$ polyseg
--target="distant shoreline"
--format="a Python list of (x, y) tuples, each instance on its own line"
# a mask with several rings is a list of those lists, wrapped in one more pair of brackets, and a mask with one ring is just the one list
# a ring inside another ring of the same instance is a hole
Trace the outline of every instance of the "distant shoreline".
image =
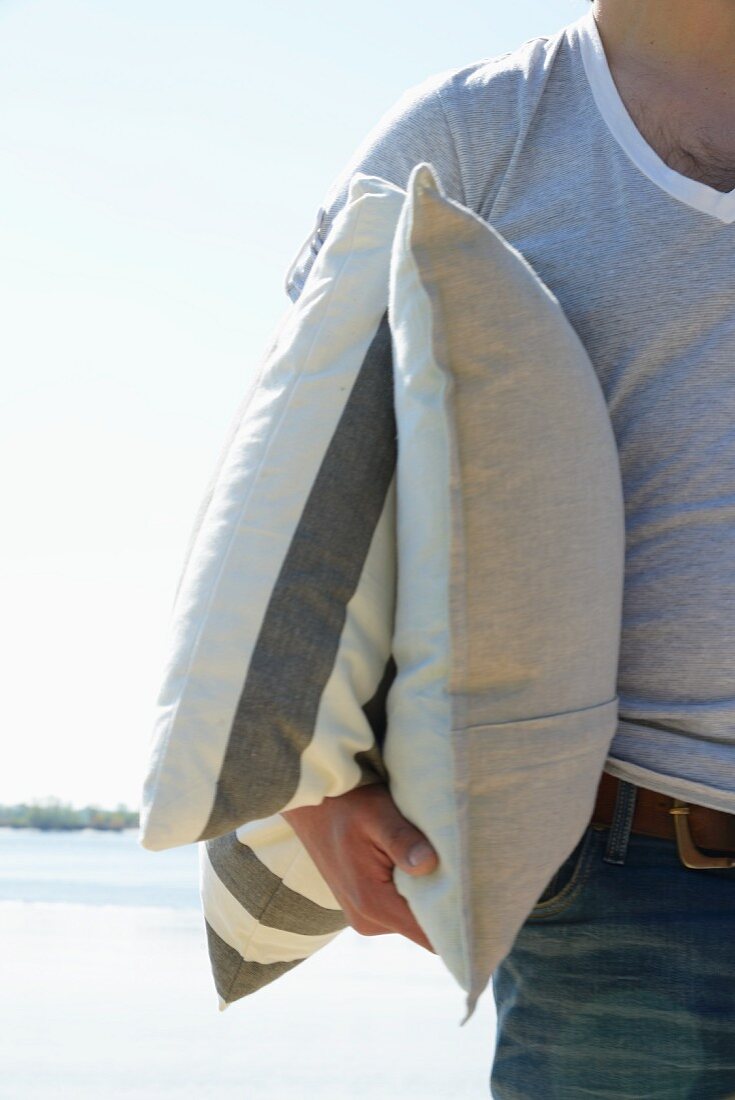
[(70, 831), (90, 828), (98, 830), (119, 832), (127, 829), (139, 827), (139, 811), (130, 810), (122, 803), (114, 810), (105, 810), (95, 806), (88, 806), (75, 811), (70, 804), (63, 803), (57, 799), (48, 799), (38, 803), (21, 803), (10, 806), (0, 805), (0, 827), (21, 828), (32, 828), (47, 831)]

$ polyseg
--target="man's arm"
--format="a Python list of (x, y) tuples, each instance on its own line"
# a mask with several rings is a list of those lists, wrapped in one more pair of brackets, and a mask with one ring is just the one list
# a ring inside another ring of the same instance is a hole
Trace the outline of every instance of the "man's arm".
[(438, 858), (423, 834), (401, 815), (384, 783), (361, 786), (338, 797), (327, 797), (318, 806), (307, 806), (283, 812), (283, 816), (298, 835), (345, 913), (348, 923), (361, 935), (402, 934), (433, 953), (433, 947), (416, 921), (406, 901), (397, 891), (393, 881), (393, 867), (397, 865), (410, 876), (430, 874), (438, 865)]
[(294, 260), (286, 275), (286, 290), (292, 301), (297, 301), (316, 257), (327, 237), (335, 219), (346, 203), (352, 177), (358, 173), (382, 178), (405, 190), (413, 167), (424, 161), (431, 162), (440, 177), (445, 194), (459, 201), (465, 201), (461, 170), (454, 141), (442, 104), (440, 89), (445, 82), (441, 73), (427, 80), (408, 89), (378, 121), (358, 146), (350, 159), (333, 181), (317, 214), (315, 227)]

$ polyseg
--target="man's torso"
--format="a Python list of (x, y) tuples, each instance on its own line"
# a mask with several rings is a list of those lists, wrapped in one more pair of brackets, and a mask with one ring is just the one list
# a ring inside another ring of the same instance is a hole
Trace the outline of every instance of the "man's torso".
[(532, 39), (511, 53), (439, 75), (412, 92), (380, 125), (332, 190), (318, 237), (303, 254), (300, 282), (346, 194), (350, 173), (361, 170), (405, 187), (412, 168), (421, 160), (432, 162), (448, 195), (472, 209), (519, 250), (555, 295), (588, 352), (604, 394), (618, 446), (626, 510), (626, 572), (618, 683), (620, 722), (607, 765), (639, 785), (735, 813), (735, 303), (735, 158), (727, 109), (711, 107), (703, 140), (702, 114), (712, 98), (684, 111), (681, 93), (672, 108), (638, 83), (623, 89), (635, 119), (617, 91), (590, 14), (553, 37)]

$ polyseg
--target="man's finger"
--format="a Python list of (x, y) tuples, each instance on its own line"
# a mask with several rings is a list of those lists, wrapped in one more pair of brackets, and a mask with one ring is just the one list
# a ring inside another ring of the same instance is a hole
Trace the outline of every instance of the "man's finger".
[(370, 922), (385, 932), (396, 932), (405, 936), (435, 954), (433, 947), (415, 918), (407, 902), (397, 891), (392, 879), (388, 882), (373, 882), (368, 904), (364, 905), (361, 912), (361, 920)]
[(407, 923), (401, 927), (386, 927), (383, 922), (374, 922), (365, 917), (361, 917), (357, 930), (363, 935), (399, 934), (404, 936), (431, 953), (437, 954), (429, 940), (415, 921), (411, 924)]
[(400, 927), (397, 928), (397, 931), (430, 952), (436, 954), (431, 943), (425, 933), (416, 920), (404, 898), (402, 900), (405, 907), (405, 917)]

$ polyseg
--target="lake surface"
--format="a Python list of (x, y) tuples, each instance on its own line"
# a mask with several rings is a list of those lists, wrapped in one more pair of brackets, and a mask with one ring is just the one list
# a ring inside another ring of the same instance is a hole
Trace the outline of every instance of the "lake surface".
[(472, 1019), (460, 1029), (465, 996), (439, 959), (400, 936), (362, 937), (347, 928), (330, 944), (269, 986), (220, 1012), (209, 964), (199, 893), (198, 845), (152, 853), (139, 846), (135, 829), (113, 834), (91, 830), (66, 833), (0, 828), (0, 1099), (5, 1100), (199, 1100), (233, 1098), (240, 1100), (487, 1100), (495, 1022), (491, 991), (487, 989)]

